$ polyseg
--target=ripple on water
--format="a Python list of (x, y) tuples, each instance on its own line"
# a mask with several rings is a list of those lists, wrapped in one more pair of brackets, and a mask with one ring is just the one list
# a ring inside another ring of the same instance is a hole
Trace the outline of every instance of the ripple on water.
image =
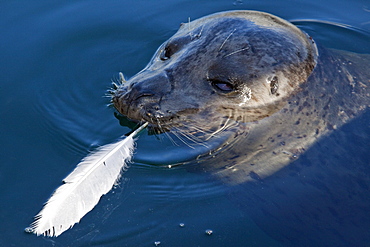
[(311, 19), (293, 19), (289, 21), (308, 33), (309, 35), (313, 37), (315, 41), (322, 45), (326, 47), (349, 51), (359, 53), (370, 53), (369, 41), (370, 35), (370, 29), (369, 31), (356, 27), (350, 25), (332, 21)]
[[(116, 16), (125, 16), (120, 8), (116, 8), (116, 14), (108, 13), (101, 19), (99, 8), (88, 9), (88, 3), (80, 3), (72, 6), (52, 7), (55, 11), (47, 10), (48, 18), (37, 12), (39, 24), (27, 32), (24, 38), (29, 46), (23, 49), (34, 51), (28, 54), (33, 58), (21, 57), (26, 66), (16, 66), (28, 68), (26, 87), (35, 99), (30, 110), (42, 118), (37, 124), (42, 124), (45, 130), (53, 138), (52, 142), (58, 149), (71, 151), (83, 158), (92, 148), (111, 142), (129, 130), (119, 125), (112, 112), (105, 107), (109, 100), (103, 97), (110, 83), (110, 79), (120, 71), (133, 73), (148, 61), (144, 56), (151, 56), (159, 43), (170, 36), (158, 37), (152, 30), (158, 30), (158, 21), (164, 22), (163, 25), (179, 25), (169, 22), (155, 12), (140, 11), (139, 18), (131, 14), (124, 20), (119, 20)], [(158, 240), (165, 246), (164, 232), (178, 231), (178, 236), (183, 236), (183, 232), (198, 226), (192, 237), (209, 232), (214, 233), (212, 237), (204, 236), (208, 239), (214, 239), (219, 232), (214, 224), (202, 225), (206, 218), (210, 223), (214, 219), (240, 219), (231, 215), (238, 210), (224, 210), (225, 199), (221, 199), (225, 192), (225, 187), (217, 181), (210, 179), (204, 174), (190, 172), (189, 165), (169, 168), (157, 166), (175, 163), (197, 154), (183, 146), (175, 146), (166, 137), (161, 140), (144, 134), (139, 140), (136, 161), (124, 175), (118, 188), (102, 199), (95, 210), (82, 219), (83, 224), (76, 225), (75, 229), (87, 229), (88, 235), (77, 238), (82, 242), (85, 236), (90, 245), (92, 239), (97, 243), (113, 244), (119, 241), (135, 243), (141, 242), (154, 244)], [(330, 47), (341, 48), (358, 52), (369, 52), (369, 34), (365, 31), (337, 23), (317, 20), (297, 19), (292, 22), (308, 32), (319, 42)], [(239, 224), (228, 224), (230, 228), (235, 225), (241, 230), (243, 221), (234, 220)], [(140, 19), (135, 26), (135, 33), (132, 29), (134, 18)], [(216, 211), (210, 212), (208, 206), (213, 204)], [(157, 43), (148, 49), (148, 42)], [(164, 13), (167, 12), (163, 5), (159, 5)], [(183, 13), (185, 22), (189, 14)], [(170, 28), (166, 27), (162, 33), (168, 32)], [(50, 25), (46, 28), (38, 28), (46, 24)], [(31, 61), (37, 61), (37, 66), (33, 65)], [(178, 15), (178, 11), (173, 11), (173, 15)], [(217, 213), (222, 210), (227, 213)], [(137, 65), (129, 67), (131, 63)]]
[(157, 167), (135, 163), (130, 169), (135, 175), (135, 181), (138, 181), (144, 188), (136, 192), (141, 196), (144, 197), (150, 196), (154, 201), (167, 203), (173, 201), (186, 200), (206, 200), (217, 197), (224, 196), (225, 190), (225, 186), (216, 180), (213, 179), (204, 174), (189, 172), (188, 165), (173, 167), (174, 168)]

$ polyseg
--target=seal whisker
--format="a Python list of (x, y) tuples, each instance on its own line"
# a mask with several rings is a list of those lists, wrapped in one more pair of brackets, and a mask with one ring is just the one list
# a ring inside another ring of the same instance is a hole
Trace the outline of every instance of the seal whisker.
[(113, 90), (117, 90), (119, 86), (114, 82), (112, 80), (112, 84)]
[(212, 138), (216, 138), (223, 132), (228, 129), (232, 127), (234, 127), (238, 125), (238, 123), (234, 121), (229, 121), (232, 119), (228, 118), (224, 118), (226, 119), (225, 122), (220, 124), (220, 128), (215, 131), (210, 131), (206, 132), (204, 131), (206, 138), (202, 141), (207, 141), (211, 139)]
[[(199, 144), (199, 142), (194, 139), (191, 134), (185, 133), (185, 132), (178, 129), (176, 130), (176, 134), (180, 135), (184, 141), (187, 140), (195, 144)], [(194, 146), (193, 145), (189, 143), (190, 146)]]
[[(195, 126), (187, 126), (189, 130), (192, 130), (187, 133), (187, 135), (191, 136), (192, 140), (193, 138), (193, 142), (198, 143), (198, 144), (204, 142), (204, 139), (208, 139), (208, 135), (209, 136), (214, 132), (206, 131), (205, 131)], [(194, 135), (193, 132), (202, 134), (203, 138), (199, 137)]]
[(208, 134), (212, 133), (212, 131), (204, 129), (204, 127), (198, 126), (195, 124), (191, 124), (193, 125), (188, 125), (187, 127), (204, 134)]
[(196, 38), (197, 38), (197, 39), (201, 37), (204, 27), (204, 24), (201, 28), (200, 32), (193, 37)]
[[(194, 135), (190, 132), (187, 133), (183, 131), (179, 131), (180, 135), (181, 134), (188, 139), (196, 144), (200, 144), (204, 141), (202, 139)], [(190, 127), (189, 125), (188, 127)]]
[[(227, 117), (225, 125), (223, 123), (221, 128), (215, 131), (205, 130), (204, 127), (200, 127), (193, 124), (188, 123), (187, 126), (190, 132), (186, 132), (182, 131), (180, 132), (184, 137), (193, 142), (196, 144), (207, 147), (209, 146), (204, 144), (204, 141), (211, 139), (213, 137), (217, 137), (217, 135), (226, 129), (230, 126), (232, 126), (232, 124), (227, 124), (229, 120)], [(204, 135), (200, 137), (199, 137), (193, 134), (193, 132), (200, 133)]]
[(179, 146), (179, 144), (174, 140), (175, 139), (171, 137), (171, 136), (168, 132), (164, 132), (165, 134), (174, 146)]
[(197, 131), (204, 134), (206, 136), (210, 136), (206, 138), (209, 139), (213, 136), (214, 136), (218, 133), (222, 131), (224, 128), (223, 126), (222, 129), (218, 129), (215, 131), (208, 130), (204, 130), (203, 128), (193, 125), (187, 127), (192, 128)]
[(161, 125), (160, 121), (157, 117), (156, 119), (157, 125), (161, 132), (165, 134), (171, 142), (173, 145), (178, 146), (180, 145), (171, 137), (171, 135), (166, 131), (165, 131)]
[(224, 58), (235, 54), (241, 52), (245, 50), (248, 50), (249, 48), (250, 47), (246, 47), (244, 48), (243, 48), (239, 50), (232, 52), (231, 53), (224, 56)]
[(171, 133), (174, 135), (182, 142), (187, 146), (190, 148), (195, 149), (195, 148), (181, 137), (182, 135), (183, 137), (183, 132), (182, 134), (179, 130), (179, 132), (176, 130), (172, 131)]
[(202, 142), (207, 141), (211, 139), (212, 138), (217, 138), (220, 134), (226, 130), (230, 129), (230, 128), (238, 126), (238, 122), (234, 121), (231, 121), (231, 116), (223, 118), (225, 119), (223, 123), (221, 121), (220, 125), (220, 129), (219, 127), (216, 131), (204, 130), (204, 128), (199, 127), (194, 124), (186, 126), (188, 127), (188, 128), (204, 134), (204, 138), (202, 139), (198, 137), (195, 137)]
[(233, 125), (231, 124), (228, 125), (228, 123), (230, 119), (228, 117), (222, 127), (217, 130), (209, 135), (209, 137), (205, 140), (207, 141), (213, 137), (217, 136), (217, 134), (218, 134), (225, 130), (229, 127)]
[[(170, 133), (172, 132), (168, 132), (165, 128), (164, 129), (161, 122), (159, 118), (155, 118), (156, 123), (157, 121), (157, 126), (160, 132), (160, 133), (164, 133), (171, 142), (173, 145), (178, 146), (179, 146), (179, 145), (171, 135)], [(167, 129), (171, 129), (172, 127), (171, 125), (167, 125), (166, 127)]]
[(188, 33), (190, 36), (192, 40), (192, 36), (191, 23), (190, 25), (191, 21), (189, 16), (188, 18), (188, 29), (189, 31)]
[[(188, 140), (192, 142), (197, 145), (201, 145), (207, 148), (209, 147), (209, 146), (205, 144), (202, 140), (195, 136), (190, 133), (186, 133), (186, 132), (179, 130), (181, 129), (176, 128), (177, 135), (178, 134), (179, 134)], [(189, 145), (193, 148), (193, 147), (190, 143)], [(181, 139), (184, 140), (185, 142), (185, 139)]]
[(218, 51), (222, 51), (221, 50), (226, 42), (236, 30), (235, 28), (227, 37), (221, 45)]
[(103, 97), (109, 98), (113, 98), (115, 92), (116, 91), (112, 89), (108, 89), (106, 93), (105, 93)]
[(119, 80), (121, 84), (123, 84), (127, 81), (126, 80), (122, 72), (119, 72)]

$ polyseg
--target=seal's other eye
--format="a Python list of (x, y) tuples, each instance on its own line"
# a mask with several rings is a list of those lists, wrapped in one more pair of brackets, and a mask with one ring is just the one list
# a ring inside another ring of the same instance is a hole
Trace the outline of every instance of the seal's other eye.
[(172, 56), (174, 52), (173, 53), (173, 49), (171, 49), (171, 46), (167, 45), (161, 53), (160, 55), (160, 59), (163, 61), (167, 60)]
[(234, 87), (231, 83), (218, 80), (211, 80), (211, 82), (213, 86), (214, 87), (224, 93), (228, 93), (234, 91)]
[(189, 35), (185, 35), (187, 36), (179, 37), (170, 40), (165, 44), (164, 48), (161, 52), (159, 56), (162, 61), (164, 61), (170, 59), (174, 54), (178, 52), (182, 49), (188, 44), (192, 41), (190, 36)]

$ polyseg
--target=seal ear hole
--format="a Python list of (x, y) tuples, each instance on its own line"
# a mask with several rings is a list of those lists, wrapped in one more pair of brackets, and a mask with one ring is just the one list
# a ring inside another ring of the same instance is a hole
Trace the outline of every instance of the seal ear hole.
[(280, 94), (276, 94), (278, 89), (279, 85), (278, 78), (279, 77), (275, 76), (271, 79), (270, 84), (270, 88), (271, 94), (275, 94), (278, 96)]

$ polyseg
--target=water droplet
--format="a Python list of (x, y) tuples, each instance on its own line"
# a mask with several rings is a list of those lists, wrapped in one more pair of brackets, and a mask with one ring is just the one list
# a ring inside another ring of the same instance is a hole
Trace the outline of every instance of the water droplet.
[(33, 229), (31, 227), (27, 227), (23, 230), (27, 233), (33, 233)]

